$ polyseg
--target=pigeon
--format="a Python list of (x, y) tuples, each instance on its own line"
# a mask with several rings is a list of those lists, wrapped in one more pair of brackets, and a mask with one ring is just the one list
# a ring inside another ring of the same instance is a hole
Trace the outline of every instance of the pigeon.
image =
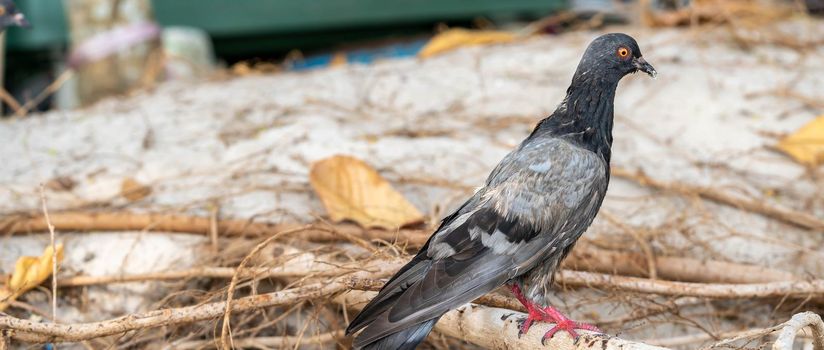
[(30, 24), (24, 16), (24, 15), (17, 10), (15, 3), (11, 0), (0, 0), (0, 34), (7, 28), (13, 26), (17, 26), (26, 28), (30, 27)]
[(627, 34), (612, 33), (600, 36), (589, 44), (579, 64), (564, 99), (552, 114), (539, 122), (528, 137), (500, 161), (479, 190), (453, 213), (445, 218), (420, 251), (387, 282), (378, 293), (351, 322), (346, 330), (347, 336), (360, 331), (353, 343), (354, 349), (413, 349), (422, 342), (443, 314), (506, 284), (528, 311), (528, 316), (520, 320), (520, 333), (525, 334), (534, 322), (552, 322), (556, 326), (544, 335), (543, 340), (550, 339), (557, 331), (565, 331), (577, 339), (577, 329), (599, 331), (596, 327), (571, 320), (549, 304), (547, 299), (556, 269), (594, 219), (604, 199), (610, 176), (614, 99), (618, 83), (625, 75), (641, 71), (655, 77), (658, 73), (643, 57), (636, 41)]

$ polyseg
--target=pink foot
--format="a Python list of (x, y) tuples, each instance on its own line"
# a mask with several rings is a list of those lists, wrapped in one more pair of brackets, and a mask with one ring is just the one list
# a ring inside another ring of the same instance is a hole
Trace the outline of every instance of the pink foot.
[(549, 306), (542, 309), (532, 302), (525, 298), (517, 283), (510, 286), (511, 291), (527, 310), (528, 314), (527, 318), (523, 320), (519, 328), (519, 336), (526, 334), (535, 321), (551, 323), (556, 325), (546, 333), (542, 338), (542, 343), (553, 337), (555, 333), (562, 330), (568, 332), (576, 340), (580, 335), (575, 331), (580, 329), (597, 332), (601, 332), (597, 327), (584, 323), (573, 321), (568, 318), (552, 306)]
[(584, 329), (585, 330), (601, 333), (601, 330), (596, 327), (597, 326), (571, 320), (564, 315), (552, 306), (548, 306), (542, 310), (547, 316), (547, 322), (555, 323), (555, 326), (546, 333), (542, 338), (542, 344), (545, 344), (545, 341), (553, 337), (555, 333), (562, 330), (568, 332), (575, 340), (580, 336), (576, 330)]
[(527, 333), (529, 329), (535, 321), (544, 321), (546, 317), (545, 313), (533, 303), (529, 302), (524, 296), (520, 289), (520, 286), (517, 284), (511, 284), (510, 287), (511, 291), (527, 310), (528, 314), (527, 318), (523, 320), (519, 328), (519, 337), (522, 335)]

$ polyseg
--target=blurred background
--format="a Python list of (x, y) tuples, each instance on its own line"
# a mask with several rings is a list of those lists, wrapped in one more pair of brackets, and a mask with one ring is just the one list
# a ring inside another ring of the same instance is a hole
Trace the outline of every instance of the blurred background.
[[(157, 80), (209, 75), (216, 68), (247, 61), (271, 63), (279, 68), (300, 69), (329, 65), (342, 53), (350, 61), (366, 63), (377, 59), (415, 55), (438, 26), (489, 27), (500, 25), (514, 27), (571, 7), (564, 1), (419, 1), (402, 2), (370, 1), (240, 1), (90, 1), (20, 0), (17, 5), (33, 25), (30, 30), (10, 29), (7, 41), (6, 87), (18, 100), (25, 101), (35, 96), (70, 66), (71, 54), (84, 55), (75, 50), (92, 40), (98, 40), (97, 45), (88, 49), (100, 56), (102, 51), (119, 51), (119, 57), (100, 62), (75, 62), (82, 70), (81, 76), (57, 96), (39, 104), (36, 109), (55, 107), (70, 108), (85, 105), (107, 94), (120, 93)], [(589, 1), (590, 6), (603, 6), (608, 2)]]
[[(528, 34), (556, 34), (569, 30), (598, 27), (610, 23), (634, 23), (649, 26), (677, 26), (689, 23), (726, 21), (721, 17), (742, 16), (741, 23), (756, 17), (782, 18), (790, 11), (818, 13), (823, 6), (820, 0), (790, 0), (779, 3), (738, 1), (728, 2), (696, 1), (703, 8), (691, 15), (686, 12), (692, 5), (690, 1), (656, 0), (635, 1), (567, 0), (466, 1), (462, 0), (393, 2), (364, 0), (348, 1), (323, 0), (308, 2), (248, 0), (237, 2), (214, 0), (193, 1), (103, 0), (19, 0), (18, 7), (33, 25), (30, 29), (12, 27), (6, 35), (4, 86), (20, 105), (32, 104), (31, 111), (84, 106), (110, 94), (121, 94), (165, 80), (209, 77), (213, 72), (241, 63), (245, 66), (266, 63), (269, 69), (309, 69), (343, 62), (368, 63), (378, 60), (416, 55), (433, 34), (451, 27), (482, 29), (505, 29)], [(65, 74), (69, 68), (79, 73), (75, 79), (69, 79)], [(724, 7), (723, 11), (713, 12), (713, 7)], [(52, 91), (43, 95), (48, 86)]]
[[(573, 318), (595, 324), (610, 334), (634, 342), (623, 349), (646, 349), (644, 343), (674, 349), (814, 349), (815, 333), (796, 332), (784, 322), (801, 312), (822, 313), (824, 306), (824, 0), (17, 0), (17, 8), (30, 21), (31, 28), (10, 27), (3, 33), (0, 149), (0, 349), (52, 348), (52, 341), (62, 349), (226, 349), (223, 314), (163, 320), (103, 334), (91, 332), (78, 336), (5, 331), (11, 320), (46, 326), (95, 322), (162, 309), (211, 308), (229, 298), (246, 298), (244, 309), (229, 314), (235, 348), (349, 349), (352, 341), (341, 332), (368, 294), (415, 252), (441, 220), (471, 195), (502, 157), (519, 144), (561, 102), (584, 49), (596, 36), (623, 31), (636, 38), (646, 60), (660, 72), (657, 80), (638, 74), (623, 78), (616, 94), (611, 184), (599, 216), (571, 253), (552, 295), (553, 304)], [(487, 329), (502, 329), (500, 338), (519, 348), (540, 348), (540, 331), (519, 340), (511, 322), (492, 316), (457, 326), (453, 314), (441, 321), (422, 349), (495, 348)], [(480, 304), (518, 310), (518, 304), (505, 289)], [(257, 294), (286, 292), (294, 298), (274, 305), (255, 304)], [(601, 342), (578, 342), (559, 334), (557, 350), (601, 346)], [(799, 335), (775, 347), (777, 330)], [(318, 285), (340, 289), (314, 295)], [(356, 273), (360, 282), (340, 282)], [(257, 272), (238, 273), (241, 264)], [(49, 276), (56, 275), (55, 299)]]

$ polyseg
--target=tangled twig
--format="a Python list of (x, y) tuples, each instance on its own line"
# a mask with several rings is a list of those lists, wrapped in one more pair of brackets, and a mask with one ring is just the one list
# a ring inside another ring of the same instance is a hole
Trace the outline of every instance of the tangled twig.
[[(75, 325), (41, 323), (0, 315), (0, 329), (12, 330), (11, 336), (20, 340), (32, 342), (57, 342), (86, 340), (140, 329), (212, 319), (227, 315), (228, 301), (174, 309), (168, 309), (130, 315), (107, 321)], [(694, 296), (709, 298), (752, 298), (824, 295), (824, 281), (798, 281), (755, 284), (709, 284), (674, 282), (598, 274), (586, 272), (564, 270), (558, 274), (558, 282), (565, 285), (582, 286), (665, 295)], [(363, 265), (373, 270), (353, 272), (350, 267), (329, 267), (330, 272), (336, 271), (340, 276), (327, 281), (271, 293), (240, 298), (232, 301), (234, 311), (245, 311), (279, 305), (293, 305), (305, 300), (329, 296), (345, 290), (373, 290), (380, 287), (381, 282), (375, 279), (387, 276), (402, 266), (403, 259), (388, 260), (379, 258)], [(478, 302), (511, 308), (520, 308), (509, 298), (493, 295), (485, 297)], [(249, 273), (242, 265), (231, 276), (236, 279)]]
[[(125, 332), (130, 330), (203, 320), (225, 315), (227, 308), (225, 303), (214, 303), (200, 306), (157, 311), (144, 314), (126, 316), (118, 319), (91, 324), (71, 325), (62, 325), (56, 330), (49, 328), (47, 324), (27, 324), (8, 317), (0, 319), (0, 326), (24, 332), (34, 333), (39, 336), (24, 333), (15, 335), (17, 339), (40, 341), (76, 341)], [(655, 292), (668, 295), (698, 295), (708, 297), (722, 297), (726, 298), (736, 296), (730, 290), (738, 291), (737, 297), (767, 296), (780, 296), (786, 293), (810, 293), (802, 281), (788, 286), (783, 283), (758, 285), (706, 285), (691, 283), (677, 283), (616, 276), (601, 275), (582, 272), (564, 271), (559, 276), (559, 283), (574, 285), (594, 285), (598, 287), (648, 292)], [(379, 272), (369, 273), (358, 273), (338, 278), (327, 284), (323, 283), (262, 295), (242, 298), (235, 300), (235, 311), (243, 311), (267, 306), (291, 304), (299, 301), (331, 294), (348, 289), (375, 289), (381, 285), (372, 279), (392, 272), (401, 266), (403, 260), (376, 260), (364, 266), (378, 268)], [(479, 301), (488, 304), (513, 308), (517, 305), (509, 298), (491, 295)], [(330, 268), (330, 273), (342, 273), (351, 272), (349, 268)], [(815, 285), (824, 285), (824, 282), (818, 281)], [(240, 276), (236, 270), (235, 277)]]
[(57, 275), (58, 259), (57, 257), (58, 253), (55, 241), (55, 229), (50, 220), (45, 193), (45, 186), (41, 183), (40, 190), (40, 194), (45, 222), (50, 234), (50, 243), (52, 251), (52, 256), (51, 258), (52, 262), (51, 285), (51, 302), (52, 312), (51, 316), (52, 320), (57, 320)]
[[(183, 215), (149, 214), (122, 212), (94, 213), (71, 212), (52, 214), (51, 218), (56, 227), (62, 230), (103, 231), (142, 230), (207, 234), (213, 231), (212, 227), (216, 225), (222, 235), (271, 236), (283, 231), (303, 228), (300, 237), (305, 240), (314, 242), (347, 241), (363, 246), (370, 240), (394, 242), (401, 246), (416, 247), (426, 242), (431, 232), (426, 230), (406, 229), (395, 231), (364, 229), (348, 224), (318, 224), (307, 227), (297, 224), (284, 224), (257, 223), (246, 220), (224, 219), (216, 220), (212, 217), (202, 217)], [(795, 280), (799, 278), (788, 272), (751, 265), (668, 256), (653, 256), (655, 268), (659, 278), (679, 281), (725, 283), (756, 283)], [(632, 276), (648, 276), (650, 255), (599, 249), (582, 241), (565, 262), (564, 266), (572, 269)], [(18, 216), (0, 220), (0, 233), (38, 232), (47, 230), (41, 218), (36, 216)], [(221, 277), (218, 272), (192, 270), (192, 275), (216, 273), (215, 277)], [(164, 279), (164, 275), (146, 274), (145, 279)], [(116, 277), (109, 277), (110, 282), (129, 282)], [(186, 274), (183, 270), (174, 273)], [(143, 277), (133, 276), (136, 280)]]
[(677, 182), (665, 182), (654, 179), (641, 172), (633, 172), (620, 168), (612, 168), (612, 175), (617, 177), (631, 180), (643, 185), (661, 190), (684, 194), (690, 194), (697, 195), (705, 199), (715, 202), (755, 213), (790, 224), (807, 229), (824, 232), (824, 220), (809, 214), (770, 204), (762, 200), (738, 197), (716, 189)]
[(278, 238), (283, 236), (303, 231), (309, 227), (303, 227), (281, 232), (273, 235), (257, 245), (251, 252), (246, 255), (237, 268), (232, 278), (227, 292), (226, 305), (223, 319), (223, 323), (221, 333), (221, 343), (224, 349), (229, 349), (233, 348), (233, 344), (229, 335), (230, 331), (230, 320), (232, 309), (232, 298), (240, 276), (249, 260), (253, 257), (266, 246)]
[(646, 279), (566, 270), (561, 270), (558, 275), (557, 280), (562, 284), (574, 286), (583, 286), (659, 295), (676, 296), (691, 296), (720, 299), (791, 297), (802, 298), (811, 296), (824, 297), (824, 280), (802, 281), (791, 281), (745, 284), (713, 284), (678, 282)]
[[(154, 281), (174, 281), (195, 278), (221, 278), (230, 279), (238, 273), (237, 268), (221, 267), (198, 267), (174, 271), (164, 271), (127, 275), (91, 276), (77, 276), (58, 279), (59, 287), (73, 287)], [(328, 269), (329, 265), (315, 264), (311, 266), (300, 266), (294, 267), (290, 265), (265, 268), (245, 269), (239, 272), (239, 277), (260, 279), (271, 278), (283, 278), (309, 276), (318, 277), (332, 277), (340, 275), (342, 269), (348, 269), (355, 271), (363, 268), (363, 263), (356, 265), (347, 263), (339, 269)]]
[[(215, 302), (207, 304), (179, 308), (165, 309), (129, 315), (105, 321), (76, 324), (59, 324), (43, 323), (4, 315), (0, 315), (0, 329), (11, 330), (10, 336), (21, 341), (40, 343), (55, 342), (74, 342), (119, 334), (135, 330), (214, 319), (223, 316), (227, 309), (227, 302)], [(258, 309), (271, 306), (292, 305), (307, 300), (326, 297), (358, 286), (357, 282), (351, 282), (354, 279), (383, 277), (398, 269), (400, 265), (383, 264), (376, 266), (376, 270), (351, 273), (326, 281), (280, 291), (234, 299), (233, 310), (238, 312)]]
[(650, 277), (648, 263), (652, 258), (658, 278), (673, 281), (712, 283), (759, 283), (800, 280), (799, 277), (790, 272), (753, 265), (711, 260), (658, 255), (650, 258), (645, 254), (599, 249), (587, 241), (581, 240), (562, 265), (566, 268), (576, 270), (605, 273), (616, 275), (644, 277)]

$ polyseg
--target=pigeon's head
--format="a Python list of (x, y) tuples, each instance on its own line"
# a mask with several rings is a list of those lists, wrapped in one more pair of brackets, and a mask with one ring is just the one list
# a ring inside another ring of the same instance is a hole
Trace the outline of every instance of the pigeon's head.
[(642, 55), (637, 43), (633, 38), (628, 35), (621, 33), (609, 33), (601, 36), (595, 39), (587, 48), (579, 65), (576, 76), (581, 76), (593, 74), (605, 77), (616, 82), (626, 75), (640, 71), (644, 72), (654, 78), (656, 77), (657, 73), (653, 66), (646, 62)]
[(11, 0), (0, 0), (0, 32), (11, 26), (18, 26), (26, 28), (31, 26), (22, 13), (20, 13), (16, 7), (15, 3)]

